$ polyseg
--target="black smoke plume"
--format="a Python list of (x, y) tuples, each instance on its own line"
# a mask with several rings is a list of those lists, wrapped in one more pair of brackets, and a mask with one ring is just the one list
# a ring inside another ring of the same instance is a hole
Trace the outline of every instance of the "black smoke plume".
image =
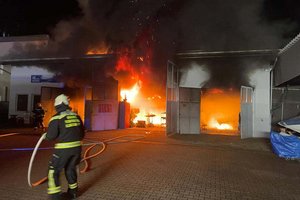
[[(168, 59), (174, 60), (175, 52), (190, 50), (215, 51), (261, 49), (274, 49), (281, 48), (286, 41), (281, 40), (283, 35), (294, 27), (293, 23), (282, 22), (278, 20), (274, 23), (270, 23), (264, 15), (266, 8), (261, 0), (242, 1), (236, 0), (147, 0), (78, 0), (83, 14), (75, 19), (60, 21), (52, 31), (50, 40), (47, 48), (38, 50), (27, 48), (18, 51), (10, 55), (25, 57), (59, 57), (66, 56), (77, 57), (84, 56), (89, 50), (103, 48), (109, 53), (119, 53), (123, 48), (130, 49), (131, 61), (139, 72), (141, 64), (137, 57), (143, 57), (151, 69), (149, 73), (139, 75), (148, 76), (146, 84), (154, 86), (164, 93), (166, 64)], [(79, 72), (77, 77), (83, 76), (86, 67), (73, 64), (63, 69), (59, 67), (47, 67), (51, 70), (58, 71), (62, 70), (64, 74), (75, 74)], [(149, 49), (152, 51), (151, 56), (146, 57)], [(226, 70), (226, 65), (221, 67)]]

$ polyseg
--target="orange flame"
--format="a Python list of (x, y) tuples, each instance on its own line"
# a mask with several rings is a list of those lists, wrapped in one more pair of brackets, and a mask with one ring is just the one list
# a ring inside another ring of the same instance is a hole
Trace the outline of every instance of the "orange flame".
[(139, 93), (141, 89), (141, 81), (140, 81), (136, 83), (135, 83), (133, 87), (130, 89), (121, 89), (120, 94), (122, 98), (122, 99), (126, 99), (131, 105), (133, 107), (138, 107), (139, 109), (139, 113), (136, 113), (136, 117), (132, 120), (133, 123), (137, 123), (139, 121), (145, 121), (149, 126), (149, 124), (156, 125), (160, 125), (164, 123), (165, 118), (164, 114), (165, 114), (163, 109), (155, 108), (155, 104), (159, 104), (158, 100), (162, 100), (162, 97), (158, 95), (154, 95), (153, 97), (142, 98), (143, 95)]
[(107, 54), (108, 53), (108, 49), (106, 48), (92, 48), (91, 50), (90, 48), (86, 54), (87, 55), (102, 54)]
[(208, 126), (212, 128), (214, 128), (220, 130), (233, 130), (233, 126), (228, 123), (222, 123), (220, 124), (215, 118), (211, 118), (209, 122), (208, 121)]
[(157, 110), (155, 110), (148, 112), (144, 109), (143, 110), (142, 109), (138, 115), (137, 113), (137, 117), (133, 119), (133, 122), (136, 123), (139, 121), (144, 121), (148, 123), (146, 124), (159, 125), (160, 125), (164, 123), (164, 115), (161, 111)]
[[(158, 95), (154, 95), (153, 97), (144, 97), (145, 93), (150, 93), (153, 91), (153, 87), (151, 88), (142, 88), (142, 83), (147, 83), (148, 77), (151, 77), (151, 72), (150, 68), (151, 64), (152, 50), (147, 44), (145, 48), (143, 37), (141, 37), (138, 43), (141, 43), (141, 47), (137, 53), (136, 49), (123, 48), (116, 50), (118, 57), (115, 68), (115, 70), (113, 73), (114, 78), (118, 80), (120, 87), (120, 96), (122, 100), (125, 100), (131, 104), (130, 108), (138, 108), (139, 113), (135, 113), (136, 118), (131, 120), (136, 124), (138, 120), (142, 120), (149, 124), (161, 124), (165, 116), (161, 115), (166, 110), (162, 109), (158, 109), (157, 106), (158, 104), (162, 108), (160, 101), (162, 101), (162, 97)], [(86, 53), (87, 55), (98, 54), (104, 54), (108, 53), (108, 48), (102, 47), (98, 48), (92, 48)]]
[(162, 109), (158, 109), (157, 106), (162, 101), (162, 97), (158, 95), (147, 97), (146, 93), (150, 92), (152, 88), (148, 88), (142, 87), (142, 83), (144, 83), (143, 78), (147, 81), (146, 77), (150, 77), (149, 74), (150, 74), (148, 58), (147, 56), (137, 56), (136, 58), (130, 57), (134, 54), (129, 50), (124, 48), (117, 61), (114, 75), (119, 82), (121, 87), (120, 94), (122, 100), (127, 100), (130, 104), (132, 108), (137, 108), (138, 112), (135, 112), (133, 116), (132, 122), (136, 124), (139, 121), (144, 121), (148, 124), (162, 124), (165, 118), (160, 114), (165, 111)]
[(134, 103), (134, 99), (135, 100), (137, 95), (138, 95), (140, 88), (141, 90), (140, 82), (137, 82), (132, 88), (128, 90), (126, 89), (121, 89), (120, 94), (122, 99), (125, 100), (125, 99), (130, 103)]

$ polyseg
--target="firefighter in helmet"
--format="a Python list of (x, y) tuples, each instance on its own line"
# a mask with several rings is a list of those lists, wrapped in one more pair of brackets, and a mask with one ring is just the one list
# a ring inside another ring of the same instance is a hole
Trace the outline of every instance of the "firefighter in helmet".
[(57, 112), (50, 120), (48, 127), (47, 133), (45, 139), (48, 140), (56, 140), (55, 149), (52, 157), (49, 162), (48, 177), (48, 193), (51, 199), (60, 199), (61, 193), (61, 188), (59, 179), (60, 173), (64, 168), (66, 178), (68, 183), (68, 193), (72, 199), (76, 199), (77, 195), (78, 188), (76, 166), (80, 163), (81, 157), (81, 141), (84, 136), (84, 129), (82, 121), (79, 115), (71, 111), (69, 104), (69, 99), (66, 95), (62, 94), (57, 96), (54, 103), (55, 109)]

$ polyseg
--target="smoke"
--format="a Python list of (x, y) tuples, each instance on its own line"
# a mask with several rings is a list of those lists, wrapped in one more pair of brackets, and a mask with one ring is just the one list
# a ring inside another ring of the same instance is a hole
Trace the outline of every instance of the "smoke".
[(208, 69), (204, 66), (199, 66), (197, 63), (193, 62), (191, 64), (184, 68), (181, 68), (181, 76), (179, 84), (179, 86), (193, 88), (202, 88), (207, 82), (210, 78), (210, 73)]
[(242, 85), (247, 86), (252, 86), (253, 82), (250, 78), (253, 73), (259, 69), (269, 69), (271, 66), (271, 62), (276, 58), (270, 55), (268, 56), (242, 57), (237, 56), (235, 57), (226, 57), (204, 58), (198, 59), (194, 61), (186, 60), (179, 60), (178, 65), (186, 67), (182, 67), (179, 75), (180, 85), (182, 87), (209, 88), (218, 88), (239, 90)]
[[(259, 0), (244, 1), (232, 0), (148, 0), (78, 0), (82, 11), (83, 15), (73, 19), (59, 22), (53, 30), (47, 48), (37, 50), (33, 47), (19, 48), (12, 55), (22, 57), (55, 57), (70, 56), (77, 57), (85, 55), (89, 50), (100, 50), (107, 53), (119, 53), (126, 49), (130, 49), (131, 62), (140, 76), (144, 76), (146, 84), (152, 84), (156, 91), (164, 93), (166, 64), (168, 59), (174, 59), (175, 52), (189, 50), (217, 51), (226, 50), (269, 49), (276, 49), (282, 46), (282, 36), (285, 30), (290, 30), (293, 24), (280, 22), (271, 24), (263, 17), (263, 1)], [(224, 65), (220, 59), (216, 61), (207, 61), (201, 63), (211, 70), (211, 76), (215, 78), (217, 86), (229, 80), (224, 74), (228, 66), (231, 71), (241, 71), (240, 61), (226, 61)], [(48, 66), (49, 70), (78, 77), (89, 77), (84, 75), (88, 70), (84, 66), (73, 63), (63, 67)], [(146, 65), (150, 67), (149, 71), (145, 74), (140, 68)], [(103, 65), (98, 66), (99, 70), (106, 71), (111, 68)], [(235, 72), (228, 75), (233, 79), (232, 84), (241, 80), (235, 80)], [(142, 64), (136, 57), (144, 58)]]
[(190, 1), (190, 3), (182, 12), (179, 21), (182, 33), (182, 40), (180, 44), (182, 49), (194, 49), (208, 51), (233, 50), (262, 49), (276, 49), (281, 47), (282, 43), (282, 36), (286, 30), (289, 30), (294, 24), (284, 22), (270, 23), (263, 17), (263, 1), (259, 0), (244, 1), (228, 0), (226, 2), (221, 0), (212, 0), (195, 1)]

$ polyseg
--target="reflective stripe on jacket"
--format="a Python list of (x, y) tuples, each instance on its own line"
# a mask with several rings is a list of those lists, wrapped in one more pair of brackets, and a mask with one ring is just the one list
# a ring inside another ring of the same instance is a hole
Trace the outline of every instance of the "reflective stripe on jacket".
[(55, 149), (63, 149), (76, 147), (81, 146), (81, 141), (75, 141), (73, 142), (69, 142), (59, 143), (55, 144)]
[(55, 149), (59, 149), (70, 148), (81, 146), (81, 145), (80, 141), (83, 139), (84, 135), (84, 129), (82, 121), (79, 115), (69, 110), (65, 110), (65, 111), (58, 113), (51, 118), (49, 124), (46, 136), (47, 141), (48, 140), (56, 140), (59, 142), (55, 145)]

